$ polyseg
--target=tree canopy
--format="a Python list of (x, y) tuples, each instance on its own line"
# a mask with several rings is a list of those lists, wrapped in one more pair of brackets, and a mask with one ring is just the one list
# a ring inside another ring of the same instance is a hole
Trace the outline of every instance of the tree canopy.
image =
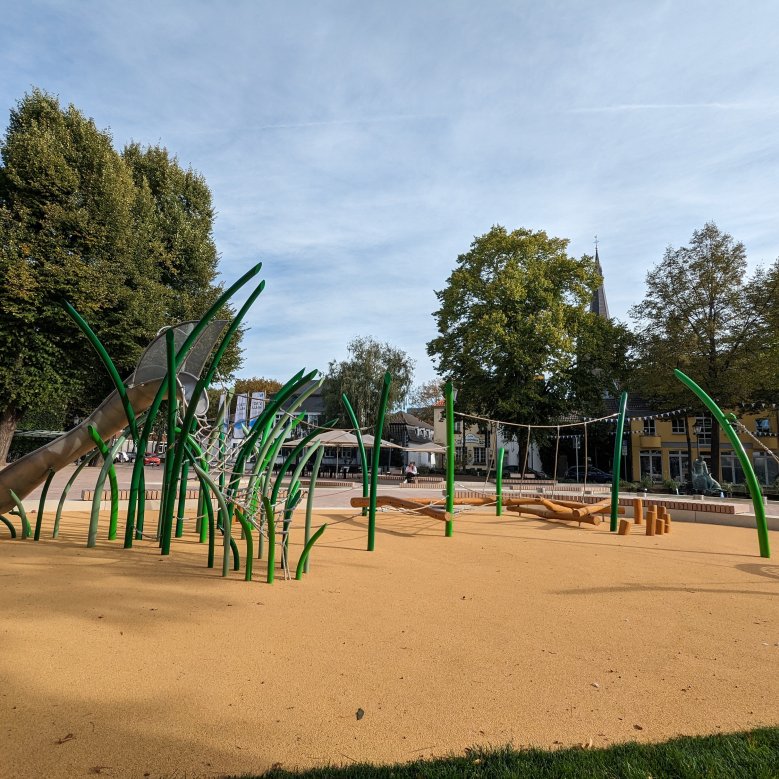
[[(105, 345), (121, 372), (129, 373), (142, 349), (163, 325), (202, 314), (217, 294), (217, 255), (212, 236), (213, 214), (210, 192), (199, 174), (183, 170), (164, 148), (130, 145), (122, 155), (114, 149), (111, 135), (71, 105), (62, 109), (57, 98), (36, 89), (24, 97), (11, 112), (8, 128), (0, 143), (0, 414), (0, 463), (4, 460), (16, 422), (27, 409), (56, 402), (74, 415), (89, 412), (110, 388), (110, 381), (78, 329), (63, 312), (60, 300), (67, 299), (83, 314)], [(235, 368), (240, 357), (236, 349), (228, 366)]]
[[(439, 335), (426, 346), (442, 377), (453, 381), (458, 391), (457, 405), (474, 413), (516, 423), (544, 423), (568, 413), (596, 413), (602, 406), (604, 390), (612, 389), (624, 366), (625, 349), (630, 337), (624, 328), (588, 311), (592, 296), (602, 281), (593, 258), (586, 256), (576, 259), (567, 255), (568, 241), (523, 228), (510, 232), (496, 225), (489, 232), (474, 239), (469, 251), (460, 255), (444, 289), (436, 293), (441, 307), (434, 313)], [(593, 381), (601, 390), (593, 392)]]
[(414, 361), (402, 350), (369, 337), (356, 337), (347, 346), (349, 356), (343, 361), (331, 360), (322, 388), (327, 418), (338, 418), (344, 425), (349, 423), (341, 399), (341, 394), (345, 392), (361, 426), (368, 426), (374, 423), (385, 372), (389, 371), (392, 377), (388, 406), (390, 410), (398, 409), (412, 385)]
[(429, 424), (433, 423), (435, 404), (443, 399), (444, 395), (443, 383), (439, 380), (433, 379), (416, 386), (411, 392), (408, 399), (408, 404), (416, 416)]
[[(637, 335), (636, 368), (632, 383), (642, 396), (659, 408), (697, 407), (696, 399), (673, 377), (673, 368), (679, 368), (692, 378), (723, 407), (732, 407), (776, 393), (776, 377), (779, 373), (779, 336), (775, 327), (779, 293), (779, 261), (748, 276), (745, 246), (710, 222), (694, 232), (688, 246), (667, 248), (662, 260), (647, 273), (645, 298), (631, 309)], [(712, 431), (712, 471), (719, 475), (719, 435), (715, 425)]]

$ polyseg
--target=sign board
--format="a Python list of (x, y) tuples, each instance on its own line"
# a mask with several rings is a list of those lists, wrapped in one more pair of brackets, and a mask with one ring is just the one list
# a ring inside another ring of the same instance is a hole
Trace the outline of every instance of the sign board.
[(266, 395), (264, 391), (254, 392), (251, 397), (251, 400), (249, 416), (249, 422), (248, 426), (251, 428), (257, 419), (265, 409)]
[(233, 440), (239, 440), (244, 438), (243, 426), (247, 424), (247, 417), (248, 395), (241, 394), (236, 396), (236, 406), (233, 421)]

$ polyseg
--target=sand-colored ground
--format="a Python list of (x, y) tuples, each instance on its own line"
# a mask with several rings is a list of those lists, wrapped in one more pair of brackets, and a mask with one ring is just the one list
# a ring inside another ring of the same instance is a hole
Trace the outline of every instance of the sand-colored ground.
[[(175, 543), (171, 557), (162, 559), (151, 541), (125, 552), (117, 542), (86, 550), (85, 514), (64, 519), (60, 540), (10, 541), (0, 527), (0, 776), (218, 776), (226, 773), (359, 760), (394, 761), (459, 751), (472, 744), (551, 745), (661, 739), (675, 735), (725, 731), (779, 722), (779, 563), (758, 557), (755, 530), (676, 523), (670, 536), (615, 536), (605, 530), (468, 512), (457, 521), (454, 538), (445, 539), (439, 521), (381, 513), (375, 553), (365, 552), (366, 520), (348, 512), (321, 512), (316, 518), (332, 523), (312, 554), (311, 573), (301, 582), (264, 583), (264, 562), (252, 584), (205, 569), (205, 550), (189, 536)], [(291, 544), (295, 563), (301, 546), (297, 535)], [(779, 555), (779, 534), (771, 533), (772, 546)]]

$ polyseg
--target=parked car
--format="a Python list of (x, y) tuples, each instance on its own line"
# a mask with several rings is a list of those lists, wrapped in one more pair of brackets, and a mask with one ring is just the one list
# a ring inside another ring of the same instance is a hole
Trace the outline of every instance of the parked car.
[(161, 466), (161, 460), (158, 455), (151, 454), (144, 457), (144, 465), (153, 466)]
[(127, 452), (127, 461), (133, 463), (136, 459), (137, 453), (133, 451), (134, 452)]
[(565, 480), (580, 482), (585, 482), (585, 473), (587, 482), (594, 483), (610, 483), (612, 480), (612, 474), (606, 472), (598, 468), (590, 466), (574, 466), (567, 469), (564, 476)]

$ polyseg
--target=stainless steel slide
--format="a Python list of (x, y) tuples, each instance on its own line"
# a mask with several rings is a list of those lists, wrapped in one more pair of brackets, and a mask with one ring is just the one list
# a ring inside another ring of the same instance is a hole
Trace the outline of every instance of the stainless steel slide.
[[(128, 423), (121, 400), (117, 392), (112, 392), (86, 420), (65, 434), (0, 470), (0, 515), (15, 507), (10, 490), (22, 499), (45, 481), (50, 470), (58, 471), (96, 447), (88, 431), (90, 425), (94, 426), (104, 442), (124, 429)], [(149, 408), (166, 374), (167, 367), (165, 332), (164, 328), (145, 349), (133, 373), (125, 382), (130, 403), (137, 417)], [(219, 336), (227, 324), (226, 320), (213, 320), (199, 334), (177, 371), (177, 381), (180, 394), (187, 402)], [(190, 321), (173, 325), (174, 348), (178, 352), (198, 322)], [(198, 402), (197, 415), (205, 414), (208, 406), (207, 394), (203, 393)]]
[[(65, 434), (14, 462), (7, 465), (0, 473), (0, 515), (16, 507), (9, 490), (13, 490), (21, 500), (25, 497), (47, 478), (49, 470), (58, 471), (96, 447), (88, 431), (88, 425), (94, 426), (104, 441), (123, 430), (128, 424), (120, 397), (117, 392), (112, 392), (86, 420)], [(153, 401), (161, 382), (157, 379), (128, 388), (128, 397), (136, 415), (143, 413)]]

